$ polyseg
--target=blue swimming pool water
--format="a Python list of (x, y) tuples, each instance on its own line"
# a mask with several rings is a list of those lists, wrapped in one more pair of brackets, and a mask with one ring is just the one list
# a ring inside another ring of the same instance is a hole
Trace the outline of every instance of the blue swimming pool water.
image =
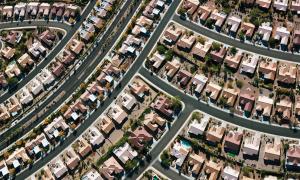
[(191, 148), (191, 144), (186, 140), (180, 140), (181, 145), (185, 148), (187, 149)]

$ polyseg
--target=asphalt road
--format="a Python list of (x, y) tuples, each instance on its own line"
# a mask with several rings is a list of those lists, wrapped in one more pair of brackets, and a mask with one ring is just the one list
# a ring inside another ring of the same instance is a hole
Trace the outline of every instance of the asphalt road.
[(258, 54), (271, 57), (289, 61), (296, 62), (300, 63), (300, 56), (298, 55), (293, 54), (281, 51), (269, 50), (265, 48), (248, 44), (242, 42), (228, 37), (216, 32), (213, 32), (199, 25), (197, 25), (187, 20), (182, 20), (178, 15), (174, 15), (173, 20), (178, 23), (198, 33), (208, 37), (212, 39), (214, 39), (225, 44), (232, 46)]
[(194, 109), (198, 109), (210, 115), (236, 125), (239, 126), (264, 133), (268, 133), (270, 134), (282, 136), (288, 138), (300, 138), (300, 131), (294, 130), (289, 128), (278, 126), (274, 126), (267, 124), (261, 123), (257, 121), (253, 121), (237, 116), (232, 115), (216, 108), (208, 105), (195, 99), (190, 96), (186, 95), (181, 91), (179, 89), (175, 88), (170, 84), (162, 80), (158, 77), (149, 73), (149, 71), (144, 68), (141, 68), (139, 72), (142, 75), (154, 84), (158, 86), (173, 96), (179, 96), (184, 103), (189, 105), (191, 105), (187, 107), (190, 107)]
[[(96, 120), (113, 101), (115, 96), (116, 98), (124, 88), (121, 87), (114, 90), (111, 96), (107, 98), (103, 105), (96, 110), (89, 118), (82, 123), (77, 130), (77, 135), (72, 135), (66, 138), (63, 144), (62, 144), (49, 153), (49, 155), (44, 158), (36, 163), (34, 165), (31, 169), (28, 169), (19, 174), (16, 178), (17, 180), (21, 180), (25, 179), (39, 169), (45, 165), (71, 144)], [(123, 78), (121, 82), (120, 81), (121, 86), (126, 85), (135, 74), (142, 65), (149, 52), (156, 43), (164, 29), (168, 23), (176, 9), (176, 8), (180, 3), (180, 1), (174, 1), (170, 7), (161, 21), (159, 25), (151, 36), (147, 44), (144, 49), (139, 56), (135, 61), (130, 69)], [(126, 23), (122, 25), (119, 29), (119, 31), (122, 31), (131, 18), (131, 16), (126, 16)], [(111, 47), (118, 37), (118, 36), (122, 32), (118, 32), (110, 43), (109, 47)], [(91, 67), (87, 71), (87, 76), (92, 71), (95, 66), (88, 66)], [(107, 49), (106, 51), (102, 53), (98, 59), (102, 59), (108, 51)], [(69, 95), (72, 91), (67, 91)], [(125, 10), (128, 6), (124, 5)], [(81, 83), (78, 79), (78, 85)], [(96, 57), (94, 56), (88, 56), (91, 57)], [(129, 1), (125, 2), (128, 3)], [(134, 11), (131, 12), (134, 13)], [(120, 18), (115, 18), (118, 19)], [(74, 81), (69, 81), (72, 82)]]
[[(84, 81), (104, 57), (108, 51), (113, 45), (125, 27), (125, 25), (129, 22), (130, 18), (126, 17), (125, 21), (121, 23), (119, 21), (127, 9), (131, 1), (127, 1), (124, 7), (117, 16), (98, 44), (94, 49), (87, 57), (87, 58), (71, 77), (51, 95), (40, 106), (36, 108), (20, 121), (13, 126), (4, 133), (0, 135), (0, 139), (5, 139), (5, 138), (14, 134), (13, 138), (8, 142), (0, 142), (0, 151), (7, 147), (9, 145), (13, 143), (25, 134), (34, 128), (47, 117), (53, 112), (54, 112), (59, 105), (65, 102), (66, 99), (79, 87), (80, 83)], [(15, 131), (20, 128), (26, 122), (34, 118), (38, 119), (32, 123), (25, 129), (23, 128), (21, 132)], [(119, 26), (118, 32), (113, 36), (111, 41), (105, 45), (107, 38), (104, 38), (111, 36), (111, 33), (116, 26)], [(62, 93), (65, 93), (60, 99), (56, 101), (56, 103), (51, 105), (52, 101)], [(41, 116), (37, 117), (38, 113), (44, 111), (45, 107), (46, 110)], [(134, 8), (136, 9), (138, 6), (138, 2)], [(134, 9), (131, 13), (131, 16), (134, 12)], [(104, 51), (101, 53), (100, 55), (100, 51)], [(104, 50), (104, 46), (106, 46)]]
[(92, 1), (91, 1), (82, 14), (82, 17), (79, 22), (78, 22), (73, 26), (71, 26), (61, 22), (49, 21), (50, 22), (44, 21), (29, 21), (19, 22), (5, 23), (1, 24), (1, 29), (8, 28), (16, 28), (34, 26), (38, 26), (53, 27), (60, 28), (66, 30), (66, 34), (67, 33), (54, 49), (45, 57), (48, 58), (42, 61), (28, 74), (18, 83), (17, 87), (4, 94), (0, 96), (0, 103), (2, 103), (9, 98), (9, 97), (22, 88), (31, 80), (56, 57), (59, 52), (64, 48), (76, 32), (80, 26), (87, 17), (93, 8), (96, 3), (96, 1), (94, 0)]

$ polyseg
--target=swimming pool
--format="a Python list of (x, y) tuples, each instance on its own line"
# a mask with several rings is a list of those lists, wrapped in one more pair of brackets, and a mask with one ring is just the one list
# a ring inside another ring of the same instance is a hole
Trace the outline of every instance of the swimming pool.
[(180, 140), (181, 145), (185, 148), (188, 149), (192, 148), (191, 147), (191, 143), (190, 145), (189, 141), (185, 140)]

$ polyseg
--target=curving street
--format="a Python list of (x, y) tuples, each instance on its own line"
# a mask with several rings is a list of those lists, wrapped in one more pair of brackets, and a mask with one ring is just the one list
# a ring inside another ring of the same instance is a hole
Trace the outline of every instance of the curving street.
[(0, 96), (0, 103), (2, 103), (6, 100), (13, 94), (19, 90), (23, 87), (31, 80), (44, 68), (49, 64), (66, 45), (77, 31), (80, 26), (87, 17), (93, 8), (96, 3), (96, 1), (91, 1), (88, 5), (85, 10), (82, 14), (82, 18), (73, 26), (71, 26), (61, 22), (49, 21), (27, 21), (19, 22), (5, 23), (1, 24), (1, 28), (3, 29), (10, 28), (17, 28), (35, 26), (42, 26), (53, 27), (63, 29), (67, 32), (63, 38), (52, 51), (48, 54), (47, 53), (47, 58), (43, 60), (28, 74), (18, 83), (18, 86), (11, 91), (4, 94)]
[(189, 21), (185, 20), (182, 20), (179, 15), (174, 15), (173, 20), (183, 26), (195, 32), (216, 40), (222, 43), (242, 49), (251, 52), (262, 55), (280, 59), (295, 62), (300, 62), (300, 55), (297, 55), (280, 51), (273, 50), (257, 46), (252, 45), (245, 43), (242, 42), (229, 37), (213, 31)]

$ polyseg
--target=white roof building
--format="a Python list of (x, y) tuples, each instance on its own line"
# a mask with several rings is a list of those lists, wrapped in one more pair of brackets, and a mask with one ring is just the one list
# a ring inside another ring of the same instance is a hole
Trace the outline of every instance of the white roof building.
[(230, 16), (227, 21), (227, 23), (230, 27), (230, 31), (235, 33), (235, 31), (236, 33), (239, 27), (241, 22), (241, 18), (239, 18), (235, 16)]
[(81, 180), (101, 180), (103, 179), (99, 173), (94, 169), (90, 169), (92, 170), (89, 170), (86, 174), (81, 177)]
[(203, 135), (203, 134), (205, 131), (208, 124), (209, 120), (208, 116), (204, 116), (204, 117), (199, 123), (196, 119), (190, 124), (188, 132), (195, 135)]
[(273, 29), (270, 25), (270, 23), (262, 23), (259, 27), (257, 32), (264, 37), (262, 37), (262, 40), (267, 41), (269, 41), (270, 35), (271, 37), (272, 29)]
[(17, 92), (17, 96), (19, 100), (22, 105), (25, 105), (31, 102), (32, 102), (33, 98), (33, 96), (32, 95), (26, 87), (24, 87)]
[(39, 94), (40, 92), (44, 90), (43, 87), (42, 83), (35, 78), (31, 80), (26, 87), (27, 87), (32, 94), (35, 95)]
[(121, 103), (123, 107), (127, 109), (127, 110), (131, 110), (134, 105), (135, 105), (137, 101), (136, 101), (135, 97), (127, 93), (125, 93), (121, 95), (122, 103)]
[(238, 180), (240, 172), (234, 169), (230, 166), (226, 166), (223, 170), (222, 177), (224, 180)]
[(91, 145), (96, 146), (101, 144), (105, 139), (102, 133), (94, 126), (93, 126), (89, 128), (86, 134), (86, 136), (84, 136), (86, 140), (90, 142)]
[(177, 166), (181, 167), (189, 152), (189, 149), (186, 149), (185, 146), (184, 148), (180, 142), (176, 142), (173, 146), (173, 148), (171, 150), (171, 155), (177, 158), (176, 163)]
[(255, 72), (258, 62), (258, 57), (256, 56), (252, 56), (252, 55), (242, 60), (242, 61), (240, 69), (240, 73), (244, 73), (242, 72), (252, 74)]
[(41, 73), (39, 73), (38, 78), (43, 84), (44, 85), (48, 85), (52, 83), (55, 79), (55, 78), (51, 72), (47, 69), (43, 69)]
[(275, 34), (275, 37), (273, 37), (277, 40), (281, 40), (280, 43), (282, 45), (287, 45), (288, 43), (289, 38), (290, 34), (290, 33), (287, 29), (286, 27), (277, 27)]
[(205, 76), (201, 74), (196, 74), (193, 78), (191, 82), (192, 82), (192, 84), (196, 86), (195, 91), (199, 93), (201, 93), (201, 92), (206, 84), (208, 80), (209, 79)]
[(281, 11), (286, 11), (288, 6), (288, 0), (274, 0), (274, 4), (273, 7), (278, 10)]
[(259, 152), (261, 139), (260, 134), (256, 133), (248, 133), (250, 134), (246, 134), (244, 138), (243, 154), (250, 155), (250, 156), (257, 155), (258, 155)]
[(124, 145), (118, 148), (113, 151), (116, 156), (124, 165), (128, 160), (131, 160), (135, 158), (136, 156), (137, 158), (138, 153), (134, 150), (132, 149), (130, 145), (126, 142)]
[(54, 159), (50, 162), (49, 162), (48, 166), (50, 170), (58, 180), (59, 179), (66, 173), (67, 173), (68, 169), (67, 168), (63, 162), (60, 157), (57, 157)]

